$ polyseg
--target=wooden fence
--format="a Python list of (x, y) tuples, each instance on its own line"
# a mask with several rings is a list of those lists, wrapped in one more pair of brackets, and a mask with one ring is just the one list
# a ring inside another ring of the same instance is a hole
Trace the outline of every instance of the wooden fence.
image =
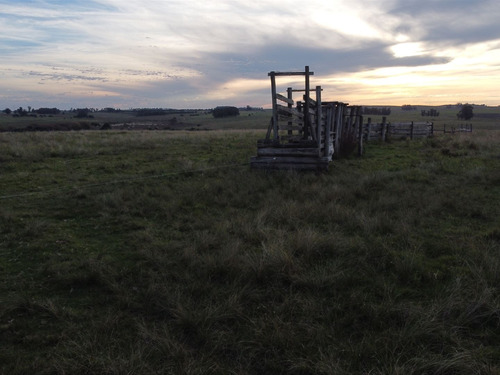
[(370, 117), (365, 125), (363, 123), (363, 137), (365, 141), (380, 140), (386, 141), (389, 138), (408, 138), (412, 139), (432, 136), (434, 132), (434, 124), (431, 122), (417, 122), (393, 123), (387, 122), (385, 116), (381, 123), (372, 123)]
[(444, 124), (443, 129), (443, 133), (450, 133), (454, 134), (455, 133), (468, 132), (472, 132), (472, 124), (465, 124), (459, 125), (458, 129), (456, 126), (450, 126), (447, 130), (446, 124)]

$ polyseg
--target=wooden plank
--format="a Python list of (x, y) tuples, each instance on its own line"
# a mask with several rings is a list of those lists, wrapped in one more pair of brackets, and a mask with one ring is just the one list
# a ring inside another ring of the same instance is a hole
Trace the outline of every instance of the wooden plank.
[(258, 148), (257, 153), (258, 156), (267, 156), (271, 157), (280, 156), (286, 156), (309, 157), (313, 157), (317, 155), (317, 148), (278, 148), (268, 147), (266, 148)]
[(289, 104), (294, 105), (294, 103), (293, 99), (290, 99), (278, 93), (277, 92), (276, 97), (277, 99), (281, 101), (285, 102)]
[(302, 130), (303, 127), (298, 125), (280, 125), (279, 128), (280, 131), (297, 130)]
[(295, 116), (290, 115), (290, 116), (283, 115), (279, 115), (278, 117), (278, 121), (281, 122), (285, 122), (299, 125), (303, 126), (303, 119), (301, 119)]
[(296, 116), (300, 118), (304, 118), (304, 114), (296, 110), (297, 109), (290, 108), (277, 104), (277, 106), (276, 107), (278, 112), (290, 114)]
[[(308, 99), (309, 103), (309, 106), (312, 107), (317, 107), (317, 102), (313, 99), (309, 97)], [(306, 100), (306, 98), (303, 99)]]
[(268, 76), (274, 75), (275, 76), (299, 76), (310, 75), (314, 75), (314, 72), (309, 72), (311, 71), (305, 72), (282, 72), (272, 71), (268, 73)]
[(282, 144), (273, 140), (262, 140), (262, 139), (257, 141), (257, 147), (260, 148), (267, 148), (269, 147), (281, 149), (279, 148), (287, 148), (298, 149), (302, 148), (307, 149), (314, 149), (316, 148), (316, 144), (314, 141), (306, 139), (301, 139), (299, 143), (294, 145)]

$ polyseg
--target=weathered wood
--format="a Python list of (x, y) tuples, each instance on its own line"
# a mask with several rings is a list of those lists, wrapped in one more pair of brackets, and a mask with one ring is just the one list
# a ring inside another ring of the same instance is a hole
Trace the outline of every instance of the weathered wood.
[[(316, 120), (317, 126), (316, 125), (318, 148), (321, 148), (322, 144), (322, 135), (321, 137), (323, 127), (321, 123), (322, 115), (321, 94), (321, 87), (317, 85), (316, 90), (316, 95), (317, 115), (317, 122)], [(320, 152), (318, 156), (327, 156), (325, 155), (321, 155)]]
[(381, 140), (385, 142), (387, 139), (387, 127), (386, 116), (382, 117), (382, 123), (381, 136)]
[(316, 101), (313, 99), (309, 97), (310, 98), (306, 98), (304, 95), (304, 101), (308, 101), (309, 103), (309, 107), (316, 108), (318, 105), (317, 101)]
[[(310, 78), (309, 80), (310, 75), (309, 66), (305, 66), (305, 98), (308, 98), (305, 100), (304, 107), (304, 113), (307, 114), (309, 113), (309, 103), (308, 99), (310, 96)], [(307, 138), (309, 137), (309, 133), (310, 121), (309, 116), (306, 115), (304, 119), (305, 119), (304, 128), (304, 137)]]
[(306, 67), (306, 72), (281, 72), (273, 71), (268, 73), (268, 76), (274, 75), (275, 76), (299, 76), (310, 75), (314, 75), (314, 72), (310, 72), (309, 69), (309, 67)]
[(276, 97), (279, 100), (287, 103), (293, 105), (294, 103), (293, 99), (290, 99), (278, 93), (277, 92)]
[(317, 157), (317, 148), (300, 148), (299, 147), (295, 148), (289, 147), (291, 148), (279, 148), (267, 147), (265, 148), (258, 148), (257, 153), (258, 156), (294, 156), (313, 157)]
[[(286, 124), (288, 125), (280, 125), (279, 128), (280, 131), (289, 131), (298, 130), (302, 130), (302, 126), (298, 125), (290, 125)], [(290, 133), (289, 135), (291, 135)]]
[(278, 114), (278, 121), (280, 122), (284, 122), (303, 125), (303, 119), (298, 117), (299, 116), (294, 116), (290, 114), (286, 115), (287, 114)]
[(299, 118), (304, 118), (304, 114), (295, 109), (286, 107), (285, 106), (277, 105), (277, 112), (281, 112), (281, 114), (289, 114), (295, 116)]
[[(287, 89), (288, 109), (292, 109), (293, 103), (293, 96), (292, 89), (293, 88), (289, 87)], [(289, 121), (287, 123), (288, 126), (293, 126), (293, 124), (292, 119), (289, 119)], [(288, 132), (289, 136), (293, 134), (293, 129), (289, 129)]]
[(273, 129), (274, 133), (273, 136), (274, 140), (279, 140), (278, 129), (278, 124), (277, 111), (278, 107), (276, 96), (277, 95), (276, 88), (276, 81), (274, 72), (270, 72), (271, 84), (272, 103), (273, 109)]
[(341, 103), (337, 106), (336, 111), (336, 115), (334, 127), (334, 130), (336, 134), (335, 139), (335, 144), (334, 148), (335, 152), (333, 156), (337, 159), (340, 155), (340, 147), (342, 135), (343, 116), (343, 112), (345, 108), (345, 105)]
[(361, 116), (358, 129), (358, 156), (362, 156), (364, 152), (363, 135), (363, 120), (362, 116)]
[(287, 144), (283, 144), (277, 141), (265, 139), (261, 140), (263, 139), (257, 141), (257, 147), (260, 148), (272, 147), (275, 148), (310, 148), (315, 149), (316, 145), (314, 141), (306, 139), (301, 139), (299, 143), (297, 144), (291, 145)]

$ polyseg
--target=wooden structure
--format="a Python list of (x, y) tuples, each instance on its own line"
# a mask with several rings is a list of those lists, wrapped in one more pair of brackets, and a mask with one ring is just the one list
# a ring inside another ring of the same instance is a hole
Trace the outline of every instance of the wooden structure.
[(390, 138), (408, 138), (412, 139), (432, 136), (434, 132), (434, 124), (431, 122), (417, 122), (393, 123), (386, 122), (386, 117), (382, 117), (382, 123), (372, 123), (370, 118), (368, 118), (367, 123), (363, 125), (363, 137), (365, 141), (380, 140), (385, 141)]
[(447, 131), (446, 127), (446, 123), (443, 128), (443, 133), (450, 133), (454, 134), (455, 133), (459, 133), (463, 132), (470, 133), (472, 132), (472, 124), (465, 124), (459, 125), (459, 128), (453, 126), (449, 129)]
[[(362, 128), (361, 106), (350, 106), (346, 103), (331, 101), (326, 102), (322, 101), (322, 90), (320, 85), (311, 90), (310, 83), (310, 78), (313, 74), (306, 65), (304, 72), (270, 72), (272, 100), (272, 116), (265, 139), (259, 140), (257, 144), (257, 156), (251, 158), (251, 167), (267, 169), (291, 169), (326, 170), (332, 158), (336, 157), (357, 147), (362, 148), (358, 142), (362, 142), (361, 132)], [(277, 78), (285, 76), (304, 76), (304, 87), (299, 89), (287, 88), (286, 93), (277, 93)], [(297, 101), (293, 98), (294, 93), (302, 93), (301, 100)]]

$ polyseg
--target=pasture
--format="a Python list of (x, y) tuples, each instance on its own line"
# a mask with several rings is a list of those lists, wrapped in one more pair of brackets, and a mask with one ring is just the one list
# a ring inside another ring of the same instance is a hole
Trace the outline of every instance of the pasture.
[[(238, 130), (198, 131), (91, 131), (0, 133), (0, 373), (13, 374), (400, 374), (500, 374), (500, 130), (491, 119), (479, 124), (472, 134), (439, 134), (430, 139), (366, 143), (365, 156), (336, 160), (325, 174), (250, 170), (248, 162), (267, 126), (267, 122), (249, 123)], [(235, 121), (250, 121), (251, 116), (220, 122), (200, 115), (195, 122), (220, 129), (235, 127)]]

